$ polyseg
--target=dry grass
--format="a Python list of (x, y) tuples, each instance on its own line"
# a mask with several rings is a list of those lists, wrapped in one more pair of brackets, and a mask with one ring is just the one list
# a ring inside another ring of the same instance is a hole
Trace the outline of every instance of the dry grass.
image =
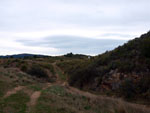
[[(17, 111), (19, 108), (15, 109), (13, 108), (19, 105), (15, 101), (16, 97), (20, 103), (24, 103), (22, 107), (20, 104), (20, 109), (24, 111), (24, 113), (29, 113), (27, 108), (29, 108), (28, 104), (31, 100), (30, 96), (36, 92), (36, 91), (40, 92), (41, 95), (37, 98), (33, 106), (29, 106), (31, 107), (31, 111), (30, 113), (150, 113), (150, 109), (143, 105), (133, 104), (126, 102), (121, 99), (117, 99), (109, 97), (104, 96), (100, 96), (71, 87), (67, 85), (63, 85), (57, 81), (54, 83), (50, 83), (53, 85), (48, 86), (47, 83), (39, 83), (40, 80), (38, 78), (30, 76), (30, 75), (23, 72), (18, 69), (20, 68), (14, 67), (8, 67), (6, 68), (0, 67), (0, 96), (0, 107), (4, 109), (7, 109), (10, 103), (13, 103), (11, 108), (8, 108), (10, 112), (12, 108), (13, 109)], [(21, 93), (17, 92), (11, 96), (11, 95), (3, 99), (4, 95), (11, 89), (18, 86), (19, 85), (23, 85), (26, 87), (23, 89), (21, 89)], [(45, 62), (42, 60), (34, 62), (31, 63), (34, 64), (38, 62), (40, 65), (40, 62)], [(50, 67), (49, 66), (46, 65), (46, 68)], [(3, 104), (7, 105), (6, 108)], [(31, 62), (27, 60), (26, 62)], [(10, 100), (8, 101), (3, 101), (5, 100)], [(44, 65), (47, 63), (43, 63)]]
[[(40, 97), (36, 106), (34, 109), (33, 113), (71, 113), (150, 113), (150, 109), (149, 109), (142, 105), (132, 104), (124, 101), (120, 99), (116, 99), (102, 96), (98, 96), (85, 92), (77, 90), (79, 91), (77, 91), (69, 89), (67, 89), (64, 87), (57, 85), (53, 85), (55, 86), (52, 86), (42, 92), (41, 97)], [(46, 109), (47, 111), (44, 110)]]

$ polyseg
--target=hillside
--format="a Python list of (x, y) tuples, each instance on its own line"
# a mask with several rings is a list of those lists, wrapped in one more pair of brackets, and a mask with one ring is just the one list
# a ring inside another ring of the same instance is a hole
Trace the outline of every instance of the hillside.
[(149, 32), (145, 34), (144, 34), (138, 38), (136, 38), (126, 43), (122, 46), (120, 46), (113, 50), (97, 56), (95, 57), (91, 57), (90, 59), (82, 60), (78, 60), (66, 61), (58, 63), (57, 65), (63, 69), (64, 71), (68, 76), (68, 80), (70, 85), (81, 89), (91, 91), (97, 93), (117, 96), (122, 97), (131, 101), (136, 101), (139, 103), (150, 104), (149, 102), (150, 98), (150, 48), (150, 32)]
[(16, 113), (136, 113), (149, 113), (150, 109), (144, 105), (132, 104), (127, 102), (123, 100), (105, 96), (93, 94), (88, 92), (82, 91), (76, 88), (72, 87), (67, 84), (67, 80), (68, 80), (67, 76), (56, 64), (61, 62), (68, 61), (68, 62), (75, 61), (83, 61), (88, 60), (86, 56), (81, 56), (77, 57), (71, 56), (72, 58), (64, 56), (58, 57), (34, 58), (17, 59), (15, 58), (0, 59), (0, 113), (11, 113), (9, 112)]
[(0, 58), (0, 113), (66, 113), (150, 113), (150, 84), (150, 40), (150, 31), (140, 37), (130, 41), (122, 46), (116, 48), (116, 49), (94, 57), (78, 54), (69, 53), (63, 56), (50, 57), (50, 56), (39, 57), (35, 56), (25, 57), (12, 57)]

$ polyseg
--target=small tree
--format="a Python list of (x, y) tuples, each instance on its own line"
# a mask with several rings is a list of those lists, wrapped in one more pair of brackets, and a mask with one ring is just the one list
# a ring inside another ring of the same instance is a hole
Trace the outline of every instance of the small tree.
[(69, 53), (63, 56), (68, 57), (73, 57), (73, 53), (71, 53), (73, 52)]

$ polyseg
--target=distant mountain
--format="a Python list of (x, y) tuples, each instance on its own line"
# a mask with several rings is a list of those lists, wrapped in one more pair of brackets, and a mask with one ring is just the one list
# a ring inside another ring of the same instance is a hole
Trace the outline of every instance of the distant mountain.
[(36, 57), (46, 57), (46, 55), (30, 54), (24, 53), (22, 54), (18, 54), (12, 55), (0, 56), (0, 58), (23, 58)]

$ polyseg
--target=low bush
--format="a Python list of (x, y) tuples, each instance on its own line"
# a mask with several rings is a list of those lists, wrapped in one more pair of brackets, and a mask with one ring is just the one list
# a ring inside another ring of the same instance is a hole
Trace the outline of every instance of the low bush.
[(41, 78), (48, 78), (48, 74), (46, 70), (38, 65), (32, 65), (30, 69), (28, 70), (28, 74)]
[(48, 69), (53, 75), (55, 75), (55, 71), (53, 65), (52, 65), (48, 63), (41, 63), (41, 65), (40, 63), (41, 67)]
[(21, 70), (25, 72), (26, 72), (28, 68), (27, 69), (27, 64), (26, 66), (25, 64), (21, 66)]
[(133, 81), (131, 79), (127, 79), (123, 81), (120, 87), (120, 93), (122, 97), (122, 94), (125, 98), (129, 99), (134, 97), (136, 92), (135, 93), (135, 89)]

